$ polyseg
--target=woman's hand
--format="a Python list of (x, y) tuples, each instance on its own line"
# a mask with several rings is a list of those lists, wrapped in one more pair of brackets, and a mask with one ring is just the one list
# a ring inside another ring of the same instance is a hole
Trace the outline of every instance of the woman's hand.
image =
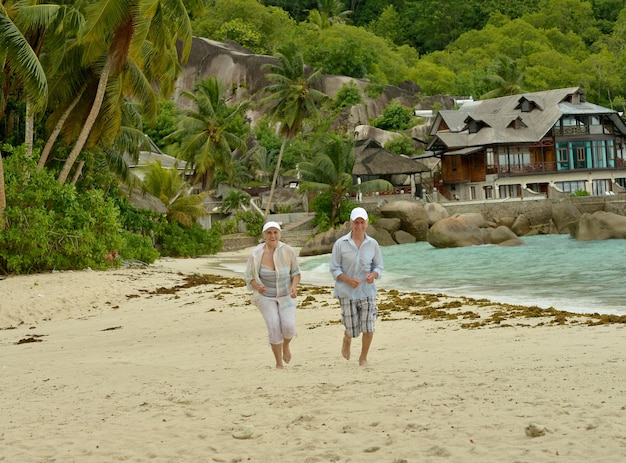
[(255, 283), (255, 284), (252, 285), (253, 287), (258, 293), (262, 295), (265, 294), (266, 290), (266, 289), (265, 285), (260, 285)]

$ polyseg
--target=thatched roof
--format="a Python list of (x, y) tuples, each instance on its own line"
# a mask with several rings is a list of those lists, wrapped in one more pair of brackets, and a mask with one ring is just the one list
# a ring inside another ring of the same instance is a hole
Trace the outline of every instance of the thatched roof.
[(430, 168), (423, 163), (404, 156), (395, 154), (385, 150), (377, 140), (373, 139), (362, 140), (357, 141), (355, 147), (356, 161), (353, 170), (353, 174), (358, 176), (363, 175), (385, 175), (410, 174), (424, 172), (430, 172)]

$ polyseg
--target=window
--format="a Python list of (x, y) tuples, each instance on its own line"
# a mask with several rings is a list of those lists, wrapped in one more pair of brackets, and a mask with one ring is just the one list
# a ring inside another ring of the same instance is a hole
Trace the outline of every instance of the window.
[(567, 143), (561, 143), (557, 143), (557, 170), (569, 170), (569, 157), (568, 152)]
[(600, 180), (594, 180), (593, 183), (593, 194), (599, 196), (604, 195), (611, 191), (611, 180), (606, 179), (602, 179)]
[(521, 189), (520, 185), (503, 185), (499, 187), (500, 198), (516, 197), (520, 197), (521, 195)]
[(593, 140), (593, 168), (603, 168), (607, 167), (607, 161), (605, 140)]
[(568, 181), (564, 182), (556, 182), (555, 184), (558, 188), (564, 192), (570, 193), (574, 193), (578, 190), (585, 190), (585, 181)]

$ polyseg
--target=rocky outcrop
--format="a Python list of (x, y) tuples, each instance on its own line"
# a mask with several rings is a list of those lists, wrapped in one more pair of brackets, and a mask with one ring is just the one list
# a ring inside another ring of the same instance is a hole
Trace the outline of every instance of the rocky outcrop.
[(552, 205), (551, 212), (551, 218), (555, 226), (559, 233), (567, 233), (569, 229), (570, 224), (577, 223), (581, 216), (580, 210), (574, 205), (570, 203), (557, 203)]
[(436, 222), (442, 219), (451, 216), (445, 207), (438, 203), (425, 203), (424, 208), (427, 214), (429, 226), (431, 226)]
[(336, 240), (350, 231), (350, 226), (348, 221), (340, 227), (336, 229), (331, 229), (325, 232), (317, 234), (309, 240), (307, 242), (301, 249), (299, 253), (300, 256), (312, 256), (332, 253), (333, 244)]
[(524, 244), (524, 242), (509, 228), (505, 226), (499, 226), (495, 228), (482, 228), (481, 231), (483, 239), (483, 244), (489, 244), (505, 246), (512, 246)]
[(616, 239), (626, 239), (626, 217), (609, 212), (597, 211), (592, 214), (586, 213), (582, 214), (578, 222), (574, 222), (569, 225), (570, 232), (570, 236), (581, 241)]
[[(249, 99), (258, 101), (262, 95), (262, 91), (269, 83), (265, 77), (265, 64), (278, 62), (274, 57), (255, 54), (233, 42), (221, 42), (194, 36), (190, 57), (177, 81), (174, 99), (179, 106), (186, 107), (191, 102), (180, 97), (181, 90), (192, 88), (196, 79), (211, 76), (216, 77), (223, 82), (226, 88), (230, 90), (229, 99), (234, 102)], [(319, 83), (319, 89), (333, 99), (343, 85), (354, 82), (361, 92), (364, 103), (347, 110), (338, 124), (350, 134), (359, 125), (367, 124), (369, 120), (380, 116), (387, 105), (396, 98), (404, 106), (413, 107), (418, 103), (416, 95), (422, 91), (415, 83), (404, 83), (398, 86), (387, 85), (382, 93), (377, 98), (369, 98), (364, 89), (371, 83), (367, 80), (335, 75), (323, 75)], [(251, 110), (248, 114), (253, 123), (257, 121), (262, 114), (256, 110)]]
[(399, 218), (401, 223), (400, 229), (414, 236), (417, 241), (426, 241), (428, 233), (429, 218), (424, 206), (420, 203), (412, 201), (401, 200), (388, 203), (380, 208), (380, 215), (384, 218)]
[(433, 247), (440, 248), (449, 248), (460, 247), (484, 244), (481, 229), (476, 225), (470, 222), (467, 218), (458, 216), (441, 219), (430, 228), (428, 235), (428, 241)]

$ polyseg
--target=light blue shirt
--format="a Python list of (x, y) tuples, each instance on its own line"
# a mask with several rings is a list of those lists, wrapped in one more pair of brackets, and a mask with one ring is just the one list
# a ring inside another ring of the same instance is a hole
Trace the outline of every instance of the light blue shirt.
[[(352, 239), (352, 231), (340, 238), (334, 243), (331, 256), (330, 271), (335, 281), (334, 292), (334, 297), (338, 298), (361, 299), (376, 295), (377, 290), (375, 284), (368, 284), (365, 279), (368, 273), (373, 272), (377, 273), (377, 279), (382, 276), (383, 268), (383, 260), (378, 242), (366, 234), (363, 242), (359, 249)], [(361, 279), (361, 284), (354, 289), (344, 282), (337, 280), (342, 273), (349, 277)]]

